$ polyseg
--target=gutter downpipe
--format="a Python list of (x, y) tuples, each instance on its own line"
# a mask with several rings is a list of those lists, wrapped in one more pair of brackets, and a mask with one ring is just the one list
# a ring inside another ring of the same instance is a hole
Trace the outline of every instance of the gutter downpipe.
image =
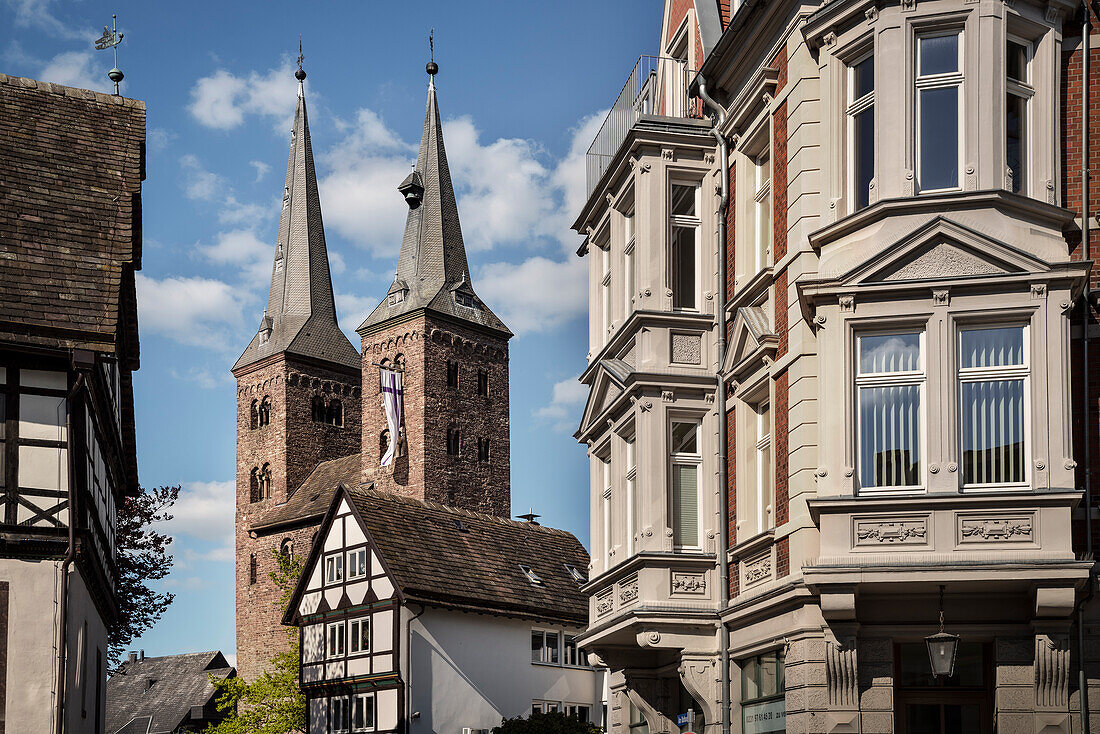
[[(718, 416), (718, 480), (720, 519), (718, 552), (720, 589), (720, 612), (729, 605), (728, 531), (729, 527), (728, 506), (726, 384), (722, 371), (725, 363), (727, 290), (726, 275), (726, 232), (729, 201), (729, 145), (721, 130), (727, 117), (725, 108), (709, 96), (703, 74), (697, 74), (698, 95), (716, 115), (715, 124), (711, 131), (719, 146), (721, 163), (721, 192), (718, 227), (719, 254), (718, 259), (718, 327), (717, 343), (718, 365), (716, 404)], [(721, 734), (730, 734), (731, 724), (729, 630), (725, 624), (720, 621), (721, 695)]]
[[(1091, 308), (1090, 273), (1085, 282), (1082, 303), (1082, 374), (1084, 461), (1085, 544), (1086, 558), (1093, 562), (1089, 576), (1086, 594), (1079, 604), (1077, 610), (1079, 673), (1079, 707), (1082, 733), (1086, 734), (1090, 732), (1087, 678), (1085, 662), (1084, 606), (1093, 598), (1095, 583), (1095, 561), (1093, 557), (1091, 470), (1092, 472), (1089, 380), (1089, 313)], [(1082, 105), (1081, 200), (1082, 260), (1090, 261), (1090, 226), (1089, 187), (1090, 183), (1089, 158), (1090, 68), (1091, 0), (1083, 0), (1082, 49), (1082, 75), (1081, 98)]]
[(66, 660), (67, 654), (67, 613), (68, 579), (70, 569), (76, 558), (75, 526), (78, 518), (76, 510), (76, 496), (72, 420), (72, 406), (77, 394), (84, 386), (84, 373), (79, 371), (76, 380), (66, 399), (66, 444), (68, 471), (68, 545), (65, 557), (61, 566), (61, 582), (59, 609), (59, 637), (55, 734), (64, 734)]

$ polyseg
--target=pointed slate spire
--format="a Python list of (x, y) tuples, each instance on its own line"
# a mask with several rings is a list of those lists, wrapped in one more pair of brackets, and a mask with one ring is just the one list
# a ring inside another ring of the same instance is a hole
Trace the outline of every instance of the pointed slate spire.
[(272, 355), (284, 352), (358, 368), (361, 362), (360, 355), (338, 326), (311, 144), (304, 91), (305, 72), (301, 67), (301, 55), (295, 75), (299, 82), (297, 105), (293, 127), (267, 308), (258, 332), (235, 365), (236, 370)]
[(429, 77), (427, 104), (423, 132), (416, 164), (413, 170), (398, 187), (410, 209), (408, 215), (395, 278), (384, 301), (372, 312), (358, 329), (361, 334), (394, 317), (419, 309), (425, 309), (483, 326), (510, 336), (510, 332), (500, 319), (477, 297), (473, 289), (459, 218), (455, 194), (446, 154), (434, 80), (439, 68), (433, 60), (426, 66)]

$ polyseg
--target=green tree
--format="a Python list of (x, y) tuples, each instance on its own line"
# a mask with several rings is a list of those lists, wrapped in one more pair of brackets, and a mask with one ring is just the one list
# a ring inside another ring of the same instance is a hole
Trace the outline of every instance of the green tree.
[(593, 724), (582, 721), (575, 716), (557, 712), (534, 712), (527, 717), (520, 716), (503, 719), (500, 725), (492, 729), (492, 734), (601, 734), (602, 730)]
[(116, 557), (118, 580), (116, 590), (119, 612), (118, 619), (108, 628), (108, 667), (115, 670), (131, 642), (156, 623), (173, 600), (173, 594), (156, 592), (149, 583), (166, 577), (171, 569), (174, 560), (169, 552), (172, 537), (154, 530), (155, 524), (173, 519), (168, 511), (178, 499), (180, 486), (141, 490), (138, 495), (124, 498), (118, 509), (116, 525)]
[[(286, 627), (287, 648), (273, 656), (266, 671), (251, 683), (237, 677), (220, 680), (210, 677), (216, 690), (218, 711), (226, 714), (226, 718), (216, 725), (209, 725), (204, 734), (287, 734), (306, 731), (308, 724), (305, 698), (298, 684), (299, 660), (299, 636), (297, 627)], [(282, 591), (276, 606), (281, 614), (286, 608), (303, 568), (303, 559), (271, 549), (277, 565), (270, 577)]]

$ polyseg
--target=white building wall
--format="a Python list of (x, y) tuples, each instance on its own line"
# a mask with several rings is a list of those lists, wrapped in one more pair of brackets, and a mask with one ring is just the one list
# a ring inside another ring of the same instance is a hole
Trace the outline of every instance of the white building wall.
[(530, 714), (533, 699), (591, 706), (593, 720), (599, 724), (604, 687), (603, 672), (588, 668), (554, 666), (531, 663), (531, 630), (555, 627), (493, 616), (429, 609), (411, 623), (411, 672), (408, 659), (402, 661), (411, 690), (408, 711), (412, 717), (410, 734), (461, 734), (464, 727), (489, 729), (500, 724), (502, 718)]

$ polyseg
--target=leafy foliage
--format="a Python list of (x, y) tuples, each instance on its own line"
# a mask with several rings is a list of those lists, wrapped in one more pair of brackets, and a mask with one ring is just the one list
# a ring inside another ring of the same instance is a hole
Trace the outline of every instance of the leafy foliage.
[[(297, 627), (288, 627), (286, 631), (288, 646), (271, 659), (267, 670), (251, 683), (237, 677), (220, 680), (210, 677), (216, 689), (218, 711), (228, 715), (223, 721), (206, 729), (206, 734), (284, 734), (306, 731), (308, 724), (305, 697), (298, 685), (299, 657), (299, 636)], [(303, 560), (299, 557), (281, 553), (272, 548), (277, 567), (269, 576), (282, 591), (276, 606), (281, 613), (286, 608), (303, 568)]]
[(157, 592), (149, 584), (164, 577), (171, 571), (173, 559), (169, 551), (172, 537), (154, 530), (154, 524), (173, 519), (169, 510), (178, 499), (180, 486), (142, 490), (137, 496), (125, 498), (118, 510), (116, 539), (118, 580), (117, 589), (119, 616), (117, 622), (108, 629), (108, 664), (111, 669), (116, 668), (130, 643), (158, 621), (174, 598), (174, 594)]
[(603, 731), (593, 724), (582, 721), (575, 716), (557, 712), (534, 712), (527, 717), (520, 716), (503, 719), (500, 725), (492, 729), (492, 734), (599, 734)]

